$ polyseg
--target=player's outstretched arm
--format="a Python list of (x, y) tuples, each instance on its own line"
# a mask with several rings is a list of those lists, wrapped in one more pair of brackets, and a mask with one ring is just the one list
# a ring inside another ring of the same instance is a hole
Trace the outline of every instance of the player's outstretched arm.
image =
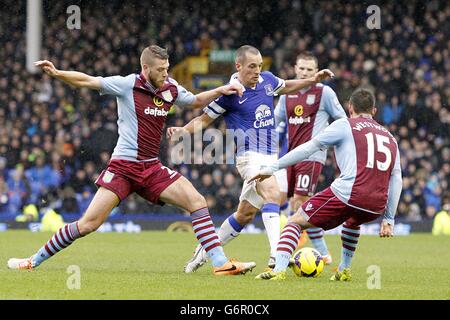
[(328, 69), (324, 69), (317, 72), (313, 77), (306, 79), (285, 80), (285, 87), (278, 92), (280, 95), (292, 93), (296, 92), (299, 90), (310, 86), (323, 81), (327, 79), (327, 78), (331, 78), (335, 76), (334, 75), (332, 71)]
[(52, 62), (46, 60), (43, 60), (35, 62), (35, 66), (41, 68), (44, 72), (53, 77), (60, 80), (65, 82), (75, 87), (80, 88), (87, 88), (91, 89), (100, 90), (101, 86), (101, 82), (100, 79), (83, 73), (75, 71), (65, 71), (56, 69)]
[(205, 128), (209, 126), (215, 119), (214, 119), (210, 117), (205, 113), (203, 113), (203, 114), (193, 119), (187, 124), (183, 127), (169, 127), (167, 130), (167, 138), (171, 138), (176, 132), (180, 131), (184, 131), (190, 134), (192, 134)]
[(391, 173), (389, 184), (387, 205), (385, 214), (380, 227), (380, 237), (389, 237), (393, 236), (394, 226), (394, 220), (400, 198), (403, 184), (402, 179), (400, 156), (398, 148), (397, 149), (397, 155), (395, 164)]
[(190, 106), (194, 108), (199, 108), (203, 107), (207, 105), (222, 95), (229, 95), (236, 94), (241, 97), (243, 93), (243, 88), (241, 84), (232, 83), (214, 89), (197, 94), (194, 101)]

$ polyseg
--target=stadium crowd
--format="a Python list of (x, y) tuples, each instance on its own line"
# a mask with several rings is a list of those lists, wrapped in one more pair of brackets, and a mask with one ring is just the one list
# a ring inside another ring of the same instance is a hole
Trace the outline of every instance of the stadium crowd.
[[(66, 29), (66, 7), (77, 1), (44, 1), (43, 58), (51, 60), (57, 68), (77, 70), (93, 75), (124, 75), (139, 71), (139, 53), (147, 45), (155, 43), (168, 49), (172, 66), (191, 55), (207, 55), (210, 49), (232, 49), (248, 43), (260, 48), (263, 55), (272, 57), (271, 71), (285, 79), (295, 77), (293, 66), (298, 53), (308, 49), (317, 55), (320, 68), (330, 68), (337, 77), (330, 83), (344, 106), (354, 88), (361, 86), (373, 89), (377, 98), (377, 120), (388, 127), (397, 137), (401, 154), (404, 183), (398, 214), (404, 220), (416, 221), (433, 217), (440, 209), (443, 196), (449, 191), (450, 171), (450, 62), (449, 55), (450, 5), (445, 1), (401, 1), (381, 4), (381, 29), (368, 30), (366, 6), (359, 2), (351, 4), (324, 3), (280, 0), (275, 3), (265, 2), (244, 9), (227, 2), (215, 0), (198, 2), (157, 0), (150, 2), (130, 2), (111, 1), (99, 11), (97, 2), (81, 3), (81, 30)], [(106, 164), (117, 140), (117, 116), (115, 99), (86, 90), (75, 90), (40, 73), (32, 74), (25, 69), (25, 29), (26, 5), (22, 2), (7, 0), (0, 14), (0, 58), (4, 65), (0, 72), (0, 216), (20, 214), (24, 205), (32, 203), (41, 208), (52, 206), (62, 213), (83, 213), (96, 191), (94, 181)], [(242, 182), (233, 165), (173, 165), (169, 145), (165, 140), (161, 154), (161, 161), (186, 175), (206, 198), (212, 213), (231, 213), (236, 207)], [(175, 208), (152, 206), (134, 194), (121, 204), (118, 213), (149, 213), (178, 212)], [(167, 125), (183, 125), (202, 111), (178, 110), (169, 117)], [(319, 190), (327, 186), (334, 178), (335, 172), (331, 154), (321, 176)], [(224, 123), (217, 121), (216, 127), (224, 129)]]

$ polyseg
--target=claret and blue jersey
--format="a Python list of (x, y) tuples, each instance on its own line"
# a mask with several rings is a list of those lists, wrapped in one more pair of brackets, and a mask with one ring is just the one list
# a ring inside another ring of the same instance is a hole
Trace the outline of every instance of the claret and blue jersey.
[(204, 112), (210, 117), (215, 119), (222, 115), (224, 116), (228, 131), (232, 130), (237, 149), (236, 153), (238, 156), (247, 151), (252, 151), (267, 154), (276, 154), (278, 151), (278, 138), (276, 130), (274, 114), (274, 97), (285, 85), (285, 81), (275, 76), (271, 72), (265, 71), (260, 74), (259, 80), (255, 88), (251, 88), (245, 87), (242, 98), (237, 95), (222, 96), (217, 99), (204, 108)]

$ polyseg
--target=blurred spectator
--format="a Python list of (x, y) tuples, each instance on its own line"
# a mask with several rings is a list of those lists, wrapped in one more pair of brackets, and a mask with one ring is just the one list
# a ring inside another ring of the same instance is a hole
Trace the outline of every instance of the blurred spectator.
[(37, 221), (39, 220), (39, 212), (37, 206), (33, 204), (28, 204), (23, 207), (23, 211), (22, 215), (17, 215), (16, 217), (16, 221), (20, 222)]
[(82, 212), (78, 206), (78, 203), (76, 195), (74, 189), (70, 186), (65, 186), (61, 193), (61, 206), (58, 210), (62, 213), (77, 213)]
[(54, 209), (48, 208), (44, 208), (43, 211), (43, 216), (41, 220), (41, 226), (40, 231), (45, 232), (50, 232), (54, 233), (64, 226), (64, 221), (61, 215), (57, 213)]
[(443, 199), (443, 203), (442, 210), (438, 213), (437, 213), (434, 219), (433, 227), (432, 232), (433, 235), (450, 235), (450, 195), (448, 195)]
[(29, 184), (24, 174), (23, 165), (18, 164), (15, 169), (9, 171), (9, 174), (7, 182), (8, 195), (7, 210), (8, 213), (17, 213), (21, 212), (22, 207), (26, 201), (30, 193), (30, 189)]
[(94, 195), (92, 191), (89, 187), (90, 186), (85, 185), (82, 190), (82, 192), (78, 192), (75, 194), (78, 208), (78, 212), (82, 213), (86, 212), (87, 209)]
[(37, 203), (40, 196), (49, 192), (51, 188), (55, 188), (60, 186), (61, 174), (53, 168), (48, 164), (46, 164), (44, 154), (38, 154), (35, 159), (35, 165), (25, 171), (25, 174), (30, 184), (31, 191), (29, 199), (30, 203)]

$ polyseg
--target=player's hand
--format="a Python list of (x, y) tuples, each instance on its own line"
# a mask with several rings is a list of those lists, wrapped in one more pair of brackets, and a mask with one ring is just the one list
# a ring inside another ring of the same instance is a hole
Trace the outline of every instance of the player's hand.
[(226, 95), (236, 94), (240, 97), (242, 97), (243, 93), (243, 89), (244, 89), (242, 85), (237, 83), (230, 83), (230, 84), (220, 87), (220, 90), (221, 94)]
[(321, 70), (314, 75), (315, 81), (316, 82), (321, 82), (329, 78), (333, 78), (334, 77), (334, 73), (330, 70), (328, 69), (325, 69)]
[(393, 235), (393, 226), (388, 223), (388, 222), (383, 220), (381, 223), (379, 235), (381, 237), (392, 237)]
[(47, 60), (40, 60), (42, 61), (37, 61), (34, 63), (36, 67), (38, 67), (42, 69), (45, 73), (51, 76), (56, 76), (58, 71), (53, 64), (53, 63)]
[(169, 127), (167, 130), (166, 135), (169, 140), (176, 132), (181, 131), (185, 131), (184, 127)]
[(262, 181), (268, 178), (273, 175), (274, 172), (278, 170), (278, 165), (276, 164), (272, 164), (274, 165), (266, 166), (267, 165), (261, 166), (261, 167), (258, 174), (251, 178), (247, 183), (250, 183), (257, 180), (258, 181)]
[(250, 183), (254, 181), (262, 181), (272, 176), (271, 174), (265, 174), (261, 173), (253, 177), (250, 180), (249, 179), (247, 183)]

